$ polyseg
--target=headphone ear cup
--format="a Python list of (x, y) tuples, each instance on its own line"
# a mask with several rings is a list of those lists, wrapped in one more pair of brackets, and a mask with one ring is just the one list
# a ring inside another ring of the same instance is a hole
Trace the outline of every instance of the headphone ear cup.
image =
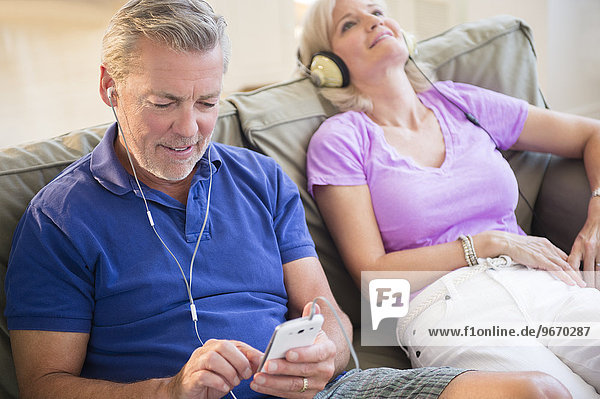
[(312, 82), (318, 87), (342, 88), (348, 86), (349, 82), (349, 73), (347, 67), (341, 58), (330, 52), (318, 52), (313, 55), (310, 66), (310, 74)]
[(401, 32), (403, 36), (405, 42), (409, 53), (409, 56), (412, 57), (416, 55), (418, 53), (416, 40), (414, 35), (403, 30)]

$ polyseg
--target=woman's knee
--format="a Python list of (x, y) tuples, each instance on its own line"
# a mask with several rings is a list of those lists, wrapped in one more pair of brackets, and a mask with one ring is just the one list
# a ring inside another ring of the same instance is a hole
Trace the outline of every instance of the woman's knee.
[(474, 371), (461, 374), (450, 383), (439, 398), (446, 399), (452, 399), (457, 398), (464, 399), (485, 397), (491, 399), (511, 398), (530, 399), (568, 399), (572, 398), (567, 389), (555, 378), (542, 372), (491, 372)]
[(566, 387), (555, 378), (543, 372), (523, 372), (521, 380), (517, 382), (517, 383), (522, 391), (524, 398), (555, 399), (563, 399), (572, 398), (572, 397)]

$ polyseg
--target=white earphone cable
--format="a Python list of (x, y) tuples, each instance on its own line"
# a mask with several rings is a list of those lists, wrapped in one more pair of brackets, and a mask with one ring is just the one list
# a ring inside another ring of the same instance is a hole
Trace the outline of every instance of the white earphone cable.
[[(145, 206), (148, 219), (154, 232), (164, 247), (175, 261), (181, 273), (184, 280), (190, 304), (190, 311), (194, 326), (196, 336), (202, 347), (204, 343), (199, 334), (197, 325), (198, 319), (195, 305), (192, 294), (192, 287), (193, 267), (195, 258), (198, 251), (200, 242), (207, 223), (209, 213), (212, 188), (212, 177), (211, 148), (210, 143), (207, 147), (208, 155), (208, 166), (210, 171), (206, 210), (203, 222), (190, 263), (189, 283), (181, 265), (176, 257), (164, 241), (156, 229), (147, 200), (144, 194), (132, 161), (128, 145), (120, 123), (113, 106), (111, 95), (108, 96), (113, 114), (117, 123), (117, 128), (120, 132), (124, 142), (128, 159), (133, 172), (134, 178), (139, 189)], [(228, 391), (233, 399), (238, 399), (232, 391)]]
[(207, 222), (209, 213), (212, 184), (212, 171), (210, 145), (207, 147), (208, 155), (208, 166), (210, 170), (208, 195), (207, 196), (207, 206), (202, 226), (195, 247), (190, 264), (189, 282), (178, 259), (169, 248), (156, 229), (148, 203), (140, 183), (131, 157), (129, 147), (119, 120), (114, 109), (111, 94), (108, 97), (111, 107), (114, 116), (120, 133), (124, 143), (129, 163), (132, 169), (133, 175), (139, 190), (145, 206), (148, 219), (155, 234), (165, 248), (176, 263), (183, 277), (189, 299), (191, 316), (194, 323), (197, 337), (201, 344), (204, 345), (204, 341), (200, 338), (197, 327), (197, 315), (192, 293), (192, 278), (193, 266), (196, 255), (199, 248), (199, 244)]

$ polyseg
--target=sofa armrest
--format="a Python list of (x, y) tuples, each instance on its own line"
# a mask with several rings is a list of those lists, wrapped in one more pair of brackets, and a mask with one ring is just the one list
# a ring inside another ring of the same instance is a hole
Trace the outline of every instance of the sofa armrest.
[(583, 161), (579, 159), (569, 159), (552, 156), (543, 179), (534, 209), (535, 213), (532, 225), (532, 234), (544, 236), (568, 254), (575, 239), (585, 222), (587, 215), (587, 209), (591, 193)]

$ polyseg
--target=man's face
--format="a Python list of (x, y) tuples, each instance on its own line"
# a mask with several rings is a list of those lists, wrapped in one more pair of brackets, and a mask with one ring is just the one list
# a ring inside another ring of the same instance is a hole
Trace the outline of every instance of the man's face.
[[(137, 172), (142, 178), (175, 181), (182, 180), (190, 174), (208, 147), (218, 114), (218, 103), (222, 85), (223, 71), (223, 58), (220, 46), (203, 53), (196, 52), (178, 53), (169, 48), (145, 39), (139, 39), (139, 63), (125, 79), (119, 89), (117, 110), (129, 149), (135, 161), (143, 170)], [(120, 145), (124, 145), (120, 136)]]

